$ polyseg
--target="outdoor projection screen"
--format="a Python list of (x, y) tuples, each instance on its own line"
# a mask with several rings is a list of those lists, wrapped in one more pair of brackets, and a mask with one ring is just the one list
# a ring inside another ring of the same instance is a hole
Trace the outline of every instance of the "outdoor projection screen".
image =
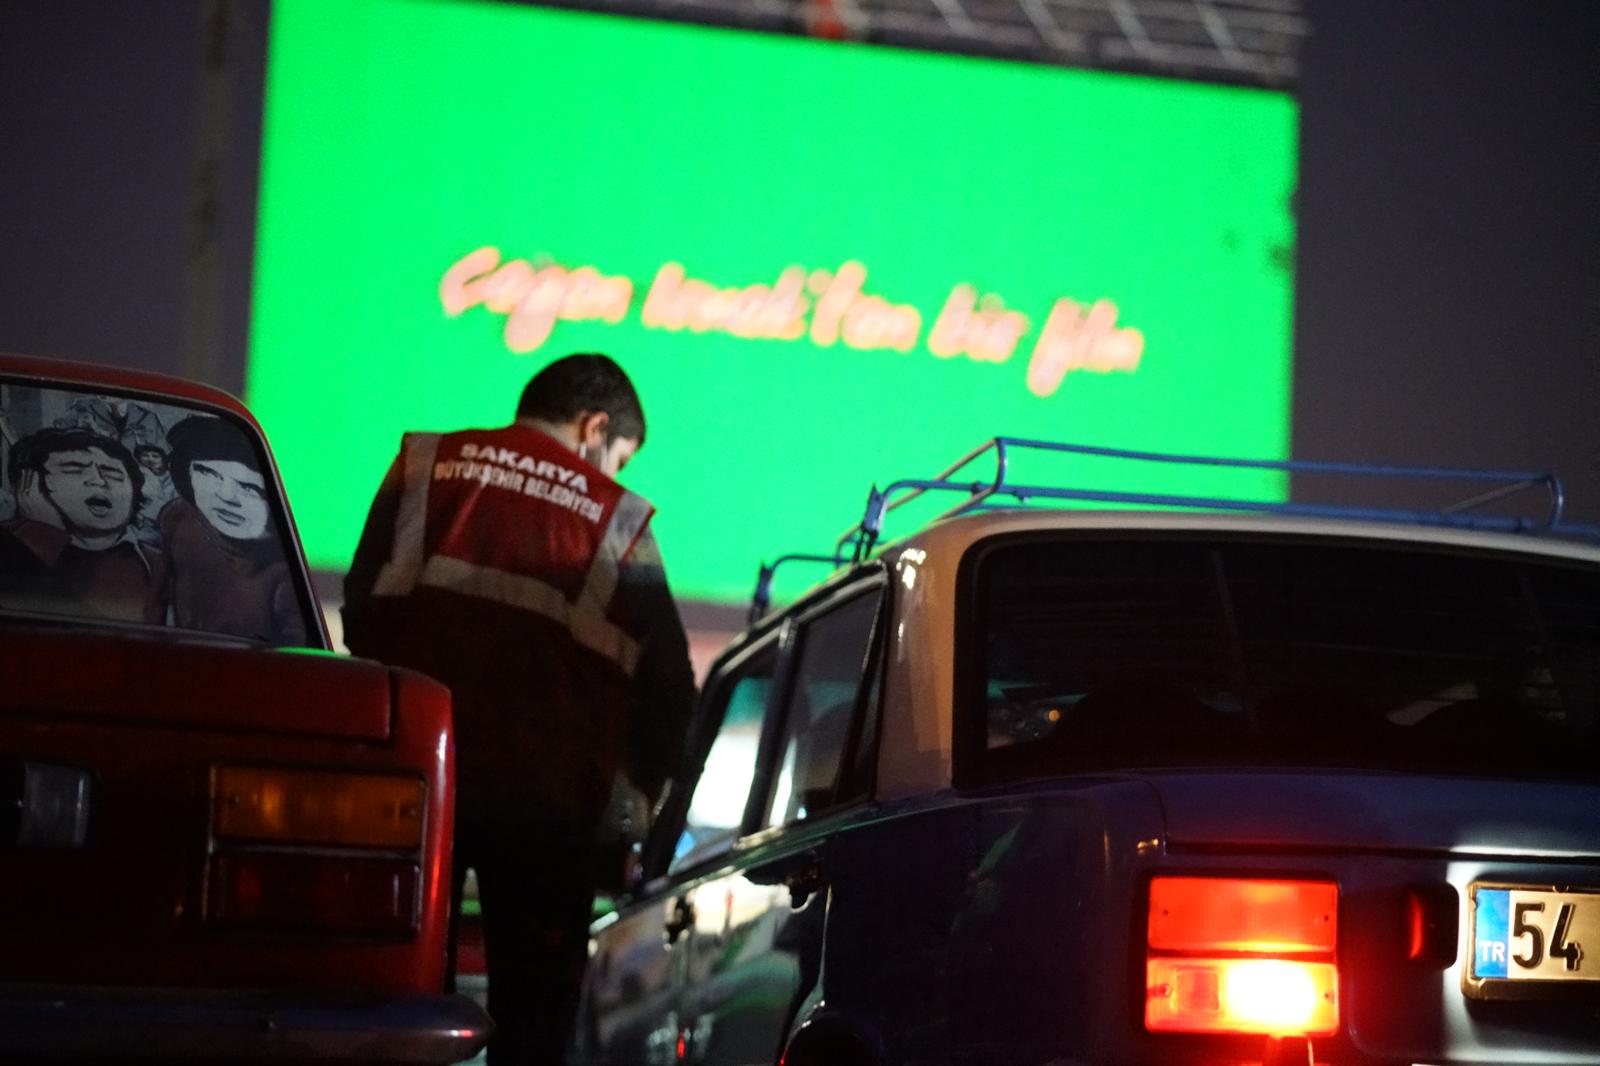
[[(486, 2), (276, 0), (273, 12), (247, 396), (275, 446), (313, 567), (342, 572), (402, 431), (504, 425), (527, 378), (556, 356), (580, 350), (613, 354), (639, 384), (648, 420), (648, 442), (622, 479), (660, 508), (655, 526), (676, 594), (730, 604), (748, 597), (758, 562), (786, 552), (824, 552), (859, 516), (871, 483), (932, 475), (988, 437), (1007, 435), (1132, 448), (1282, 459), (1288, 451), (1296, 106), (1286, 94)], [(1283, 497), (1287, 483), (1275, 474), (1077, 464), (1015, 470), (1016, 476), (1112, 487)]]

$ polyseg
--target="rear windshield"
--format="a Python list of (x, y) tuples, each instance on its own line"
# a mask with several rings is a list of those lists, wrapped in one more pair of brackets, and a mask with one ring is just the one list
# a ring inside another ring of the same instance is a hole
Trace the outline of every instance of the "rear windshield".
[(0, 614), (178, 628), (281, 645), (304, 645), (319, 630), (308, 617), (303, 581), (285, 539), (285, 514), (259, 438), (247, 425), (210, 408), (70, 388), (0, 381)]
[(975, 655), (981, 659), (984, 776), (1001, 779), (1067, 770), (1177, 766), (1339, 767), (1521, 777), (1600, 778), (1596, 694), (1600, 660), (1600, 567), (1381, 543), (1167, 538), (1011, 540), (987, 551), (976, 568)]

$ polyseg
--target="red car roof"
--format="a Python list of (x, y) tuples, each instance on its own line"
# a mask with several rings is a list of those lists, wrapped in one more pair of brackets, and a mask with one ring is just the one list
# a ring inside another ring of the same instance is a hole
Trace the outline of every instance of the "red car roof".
[(136, 391), (179, 397), (224, 408), (240, 417), (259, 431), (261, 427), (240, 400), (221, 389), (169, 375), (100, 364), (36, 357), (0, 351), (0, 374), (89, 384), (121, 391)]

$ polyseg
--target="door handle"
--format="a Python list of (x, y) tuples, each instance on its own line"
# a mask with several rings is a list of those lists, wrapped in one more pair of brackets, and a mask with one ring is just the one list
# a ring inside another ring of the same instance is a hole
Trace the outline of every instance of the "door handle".
[(825, 873), (822, 858), (815, 848), (794, 854), (749, 869), (745, 875), (752, 883), (762, 885), (781, 885), (788, 889), (792, 908), (798, 909), (824, 885)]
[(801, 908), (809, 898), (822, 887), (824, 878), (823, 864), (815, 852), (806, 854), (806, 861), (789, 872), (783, 880), (784, 886), (789, 890), (791, 907), (795, 909)]
[(663, 925), (663, 932), (668, 946), (675, 944), (694, 922), (695, 910), (691, 899), (686, 896), (674, 899), (670, 905), (669, 913)]

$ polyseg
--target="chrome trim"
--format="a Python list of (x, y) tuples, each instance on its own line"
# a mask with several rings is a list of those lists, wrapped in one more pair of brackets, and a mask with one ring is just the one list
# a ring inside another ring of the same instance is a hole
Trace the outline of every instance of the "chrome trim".
[(353, 992), (313, 996), (271, 992), (198, 989), (92, 987), (0, 984), (0, 1045), (6, 1055), (70, 1062), (125, 1056), (134, 1048), (140, 1057), (185, 1062), (243, 1061), (284, 1062), (332, 1059), (353, 1063), (381, 1062), (409, 1066), (445, 1066), (474, 1056), (486, 1045), (493, 1023), (476, 1003), (460, 995), (405, 998)]

